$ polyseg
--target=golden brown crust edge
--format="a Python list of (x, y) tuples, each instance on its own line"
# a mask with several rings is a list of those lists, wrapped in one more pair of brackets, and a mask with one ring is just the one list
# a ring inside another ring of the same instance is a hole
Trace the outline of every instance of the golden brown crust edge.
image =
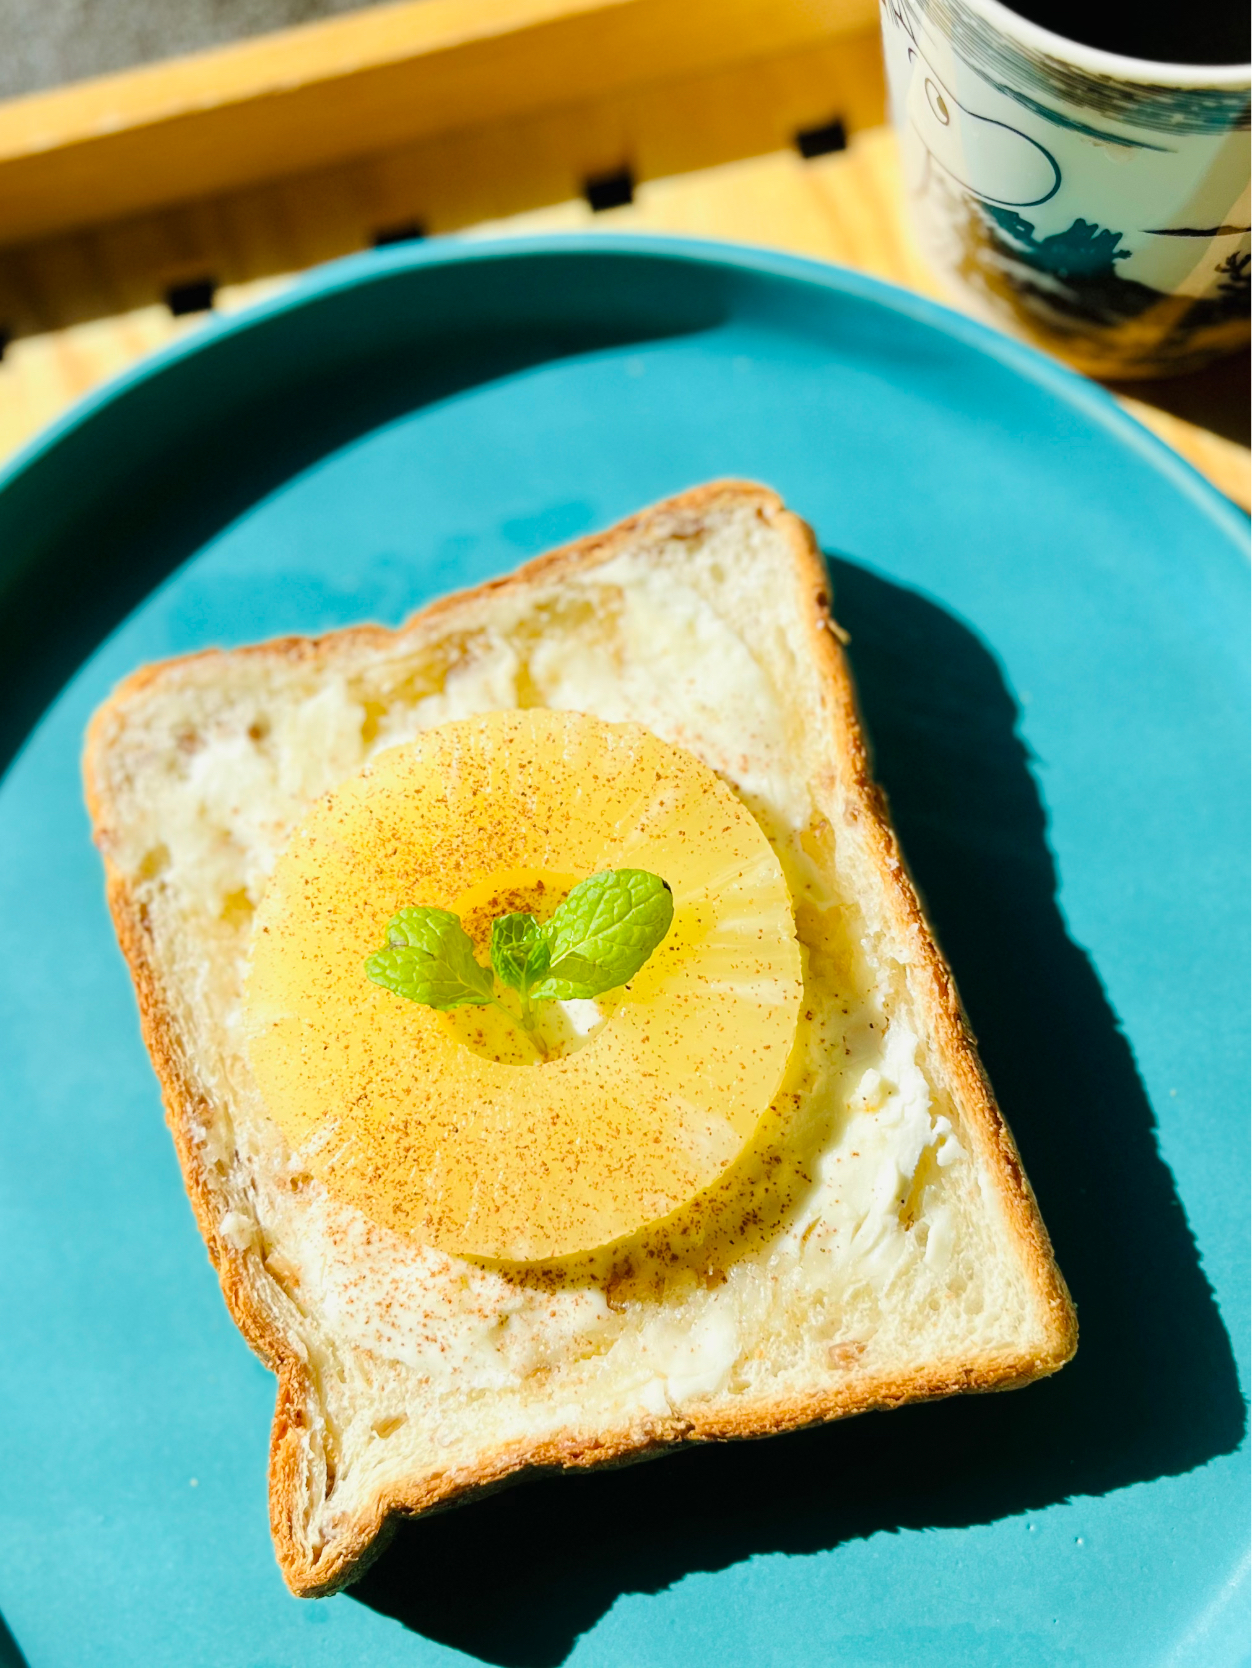
[[(299, 1596), (328, 1596), (356, 1578), (382, 1549), (395, 1522), (501, 1487), (524, 1472), (619, 1465), (650, 1457), (681, 1442), (759, 1437), (917, 1400), (1017, 1387), (1056, 1370), (1072, 1357), (1077, 1343), (1077, 1319), (1011, 1134), (996, 1105), (955, 987), (902, 860), (882, 792), (873, 780), (851, 676), (830, 611), (825, 565), (810, 529), (771, 490), (749, 482), (718, 481), (688, 491), (641, 511), (613, 527), (539, 557), (513, 574), (435, 601), (395, 631), (373, 626), (350, 628), (319, 638), (283, 638), (229, 653), (317, 661), (347, 644), (380, 647), (496, 593), (560, 579), (574, 569), (598, 566), (649, 522), (695, 523), (719, 500), (750, 503), (788, 539), (813, 658), (821, 674), (830, 745), (843, 765), (852, 800), (848, 814), (863, 820), (898, 928), (915, 932), (923, 967), (922, 992), (936, 1050), (958, 1090), (967, 1126), (997, 1181), (1006, 1221), (1047, 1315), (1046, 1347), (1032, 1355), (1005, 1353), (971, 1362), (937, 1363), (907, 1377), (864, 1381), (837, 1390), (757, 1402), (735, 1411), (652, 1419), (588, 1438), (576, 1434), (516, 1445), (484, 1455), (474, 1466), (412, 1480), (375, 1499), (322, 1557), (310, 1561), (293, 1528), (302, 1471), (305, 1413), (312, 1387), (307, 1367), (255, 1294), (260, 1259), (229, 1244), (220, 1234), (218, 1199), (203, 1156), (192, 1136), (198, 1097), (154, 963), (145, 912), (103, 848), (109, 909), (136, 989), (143, 1036), (155, 1068), (189, 1198), (232, 1316), (252, 1349), (279, 1375), (269, 1467), (270, 1518), (277, 1559), (290, 1589)], [(85, 799), (99, 843), (107, 822), (95, 764), (112, 722), (131, 698), (174, 670), (222, 652), (212, 650), (139, 669), (121, 684), (90, 721), (84, 758)]]
[(1001, 1199), (1014, 1238), (1046, 1308), (1048, 1349), (1035, 1360), (1032, 1378), (1054, 1371), (1071, 1359), (1077, 1347), (1077, 1316), (1014, 1140), (995, 1099), (953, 977), (921, 904), (891, 822), (885, 795), (871, 774), (865, 736), (849, 665), (829, 610), (830, 598), (825, 565), (810, 528), (778, 504), (779, 514), (786, 520), (802, 588), (810, 602), (810, 647), (831, 699), (829, 740), (842, 761), (856, 801), (855, 813), (864, 821), (900, 936), (915, 941), (923, 969), (922, 992), (934, 1044), (957, 1089), (969, 1131), (978, 1140), (990, 1173), (999, 1180)]

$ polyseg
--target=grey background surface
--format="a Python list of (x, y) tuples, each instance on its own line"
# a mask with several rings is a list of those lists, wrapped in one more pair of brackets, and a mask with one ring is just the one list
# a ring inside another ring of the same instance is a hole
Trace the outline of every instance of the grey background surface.
[(0, 0), (0, 98), (11, 97), (313, 20), (365, 8), (371, 0)]

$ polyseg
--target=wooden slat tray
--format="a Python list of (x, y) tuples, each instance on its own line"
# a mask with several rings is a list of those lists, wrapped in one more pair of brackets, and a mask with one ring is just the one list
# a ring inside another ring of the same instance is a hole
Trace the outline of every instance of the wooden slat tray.
[[(0, 105), (0, 324), (9, 340), (0, 368), (0, 455), (8, 453), (94, 384), (202, 320), (173, 306), (235, 308), (308, 266), (391, 238), (423, 234), (497, 235), (567, 227), (674, 232), (771, 245), (856, 267), (929, 293), (939, 293), (904, 230), (894, 138), (886, 127), (876, 7), (866, 0), (539, 0), (409, 0)], [(1241, 505), (1249, 504), (1249, 450), (1207, 427), (1134, 399), (1129, 407)]]

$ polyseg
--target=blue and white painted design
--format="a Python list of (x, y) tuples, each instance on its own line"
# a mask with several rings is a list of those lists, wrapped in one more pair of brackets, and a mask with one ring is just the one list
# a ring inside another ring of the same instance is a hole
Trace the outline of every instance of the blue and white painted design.
[(1248, 336), (1249, 211), (1246, 87), (1168, 86), (1118, 79), (1038, 52), (1009, 31), (999, 31), (962, 0), (883, 0), (883, 25), (890, 88), (916, 231), (927, 255), (985, 315), (1102, 376), (1142, 376), (1189, 368), (1239, 346)]

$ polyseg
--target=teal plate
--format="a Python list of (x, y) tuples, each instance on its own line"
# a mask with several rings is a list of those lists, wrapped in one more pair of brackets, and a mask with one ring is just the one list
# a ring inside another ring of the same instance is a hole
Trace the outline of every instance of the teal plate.
[[(8, 1665), (434, 1665), (475, 1659), (510, 1668), (677, 1668), (690, 1664), (939, 1668), (1114, 1664), (1225, 1665), (1248, 1661), (1246, 861), (1247, 523), (1097, 390), (1032, 353), (914, 297), (814, 263), (696, 244), (594, 238), (398, 249), (342, 262), (248, 314), (211, 324), (82, 404), (0, 479), (0, 917), (0, 1597)], [(1077, 1360), (1053, 1380), (1010, 1395), (957, 1399), (760, 1443), (706, 1448), (617, 1474), (542, 1481), (408, 1528), (353, 1592), (319, 1604), (288, 1597), (268, 1546), (264, 1480), (273, 1384), (229, 1322), (183, 1194), (81, 807), (77, 760), (87, 715), (138, 663), (208, 645), (385, 620), (688, 485), (727, 474), (768, 481), (814, 526), (829, 557), (881, 775), (1076, 1297), (1084, 1330)]]

